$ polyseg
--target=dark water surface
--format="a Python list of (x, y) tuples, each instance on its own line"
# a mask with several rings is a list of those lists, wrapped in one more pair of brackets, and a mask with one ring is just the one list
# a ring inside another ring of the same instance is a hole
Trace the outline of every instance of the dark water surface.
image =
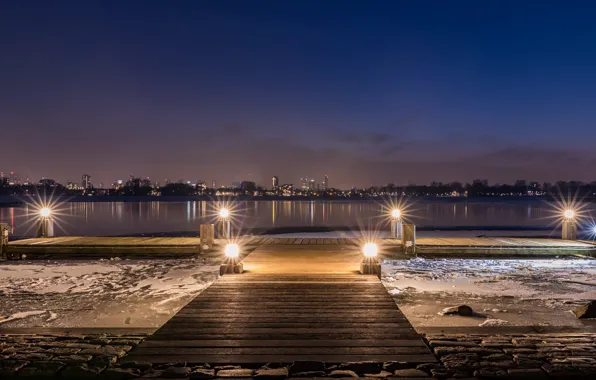
[[(61, 204), (56, 212), (55, 235), (127, 235), (149, 233), (198, 231), (200, 223), (213, 222), (216, 218), (218, 203), (209, 201), (177, 202), (74, 202)], [(295, 201), (247, 201), (231, 202), (235, 224), (243, 229), (261, 228), (265, 229), (291, 227), (331, 227), (375, 229), (387, 225), (387, 205), (382, 202), (368, 201)], [(445, 228), (468, 227), (478, 228), (489, 227), (521, 228), (556, 227), (558, 220), (552, 204), (537, 200), (518, 201), (460, 201), (454, 202), (408, 201), (407, 219), (420, 227), (434, 227)], [(35, 222), (39, 213), (33, 205), (18, 207), (0, 208), (0, 221), (12, 225), (15, 236), (31, 236), (35, 234)], [(587, 216), (594, 210), (589, 204), (586, 209)]]

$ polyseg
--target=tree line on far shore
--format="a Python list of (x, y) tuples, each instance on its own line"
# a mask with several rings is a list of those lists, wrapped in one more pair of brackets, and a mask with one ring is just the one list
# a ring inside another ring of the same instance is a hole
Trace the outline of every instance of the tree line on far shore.
[(521, 180), (511, 184), (489, 184), (487, 180), (476, 180), (471, 183), (452, 182), (448, 183), (433, 182), (428, 185), (410, 185), (402, 186), (391, 184), (358, 189), (354, 188), (349, 190), (329, 189), (316, 191), (295, 189), (291, 186), (288, 192), (288, 184), (283, 188), (265, 188), (257, 185), (253, 182), (245, 181), (239, 187), (229, 188), (223, 187), (215, 189), (183, 183), (170, 183), (159, 187), (140, 181), (129, 181), (117, 188), (103, 189), (92, 188), (83, 190), (77, 189), (70, 189), (56, 182), (24, 185), (10, 185), (6, 183), (0, 183), (0, 195), (14, 195), (18, 196), (31, 195), (50, 192), (56, 195), (74, 196), (79, 195), (110, 196), (258, 196), (299, 196), (338, 198), (390, 196), (478, 197), (558, 197), (563, 196), (567, 197), (576, 195), (580, 198), (589, 198), (596, 197), (596, 181), (588, 183), (579, 181), (559, 181), (555, 183), (547, 183), (529, 182)]

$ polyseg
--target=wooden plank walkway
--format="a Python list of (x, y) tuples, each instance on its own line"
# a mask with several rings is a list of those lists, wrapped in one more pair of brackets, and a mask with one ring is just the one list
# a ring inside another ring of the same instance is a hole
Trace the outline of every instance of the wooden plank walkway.
[(378, 278), (372, 275), (365, 276), (356, 273), (357, 264), (363, 258), (356, 247), (285, 246), (281, 247), (265, 246), (258, 248), (243, 260), (250, 271), (240, 275), (225, 275), (196, 297), (150, 337), (126, 356), (122, 361), (145, 361), (155, 363), (185, 362), (190, 363), (239, 364), (289, 363), (299, 360), (315, 360), (333, 363), (356, 361), (399, 361), (413, 363), (427, 363), (437, 361), (402, 313)]
[[(8, 256), (20, 258), (22, 254), (30, 258), (54, 258), (65, 257), (74, 258), (115, 256), (140, 257), (174, 257), (195, 255), (200, 253), (200, 238), (152, 237), (87, 237), (73, 236), (69, 237), (39, 238), (27, 239), (10, 242), (6, 250)], [(442, 255), (541, 255), (582, 254), (596, 255), (596, 245), (592, 242), (539, 238), (518, 238), (481, 237), (477, 238), (418, 238), (416, 248), (417, 254)], [(235, 239), (239, 244), (249, 250), (259, 247), (311, 247), (316, 246), (339, 247), (359, 247), (364, 243), (363, 239), (353, 238), (281, 238), (250, 236)], [(400, 240), (384, 238), (377, 240), (385, 257), (391, 258), (393, 254), (401, 254), (403, 250)], [(216, 245), (222, 245), (226, 240), (216, 240)]]
[(124, 361), (143, 361), (158, 363), (178, 362), (228, 364), (261, 364), (269, 362), (290, 363), (297, 360), (316, 360), (332, 363), (355, 361), (400, 361), (414, 363), (435, 362), (434, 358), (376, 276), (364, 276), (356, 274), (295, 274), (260, 274), (225, 275), (199, 295), (143, 343), (125, 357)]

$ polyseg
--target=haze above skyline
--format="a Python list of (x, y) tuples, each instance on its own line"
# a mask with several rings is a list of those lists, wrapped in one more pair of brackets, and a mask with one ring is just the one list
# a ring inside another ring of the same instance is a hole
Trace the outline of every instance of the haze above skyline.
[(129, 176), (226, 182), (250, 180), (269, 185), (272, 175), (279, 175), (281, 183), (298, 183), (301, 176), (315, 177), (319, 183), (327, 173), (332, 187), (461, 181), (483, 178), (508, 184), (518, 179), (543, 181), (596, 179), (596, 154), (592, 146), (596, 136), (596, 23), (592, 22), (596, 5), (587, 1), (558, 2), (396, 1), (325, 2), (311, 1), (5, 1), (0, 4), (0, 142), (0, 172), (16, 171), (23, 177), (78, 181), (83, 173), (90, 174), (94, 183), (125, 179)]

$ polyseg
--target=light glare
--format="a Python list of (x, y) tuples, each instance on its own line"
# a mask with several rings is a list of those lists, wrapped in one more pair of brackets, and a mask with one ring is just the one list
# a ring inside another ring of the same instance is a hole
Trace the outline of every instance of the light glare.
[(401, 215), (401, 211), (398, 209), (393, 209), (391, 214), (393, 218), (398, 219), (399, 219)]
[(366, 243), (364, 246), (363, 250), (364, 256), (369, 257), (373, 257), (377, 256), (378, 251), (378, 247), (377, 244), (373, 243)]
[(573, 210), (569, 209), (564, 212), (564, 217), (568, 219), (570, 219), (574, 218), (575, 214), (575, 212)]
[(40, 209), (40, 216), (45, 218), (50, 216), (51, 214), (51, 210), (49, 209), (50, 208), (44, 207)]
[(226, 208), (221, 208), (219, 212), (219, 216), (223, 218), (228, 218), (230, 214), (229, 210)]
[(228, 244), (227, 244), (225, 248), (225, 253), (226, 257), (235, 258), (237, 258), (239, 255), (239, 248), (238, 244), (232, 243)]

